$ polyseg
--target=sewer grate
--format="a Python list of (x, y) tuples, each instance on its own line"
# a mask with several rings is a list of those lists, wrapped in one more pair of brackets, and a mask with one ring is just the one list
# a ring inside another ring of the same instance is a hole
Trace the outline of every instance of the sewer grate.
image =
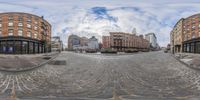
[(47, 60), (51, 59), (51, 57), (43, 57), (43, 59)]
[(66, 61), (64, 60), (54, 60), (49, 63), (51, 65), (66, 65)]

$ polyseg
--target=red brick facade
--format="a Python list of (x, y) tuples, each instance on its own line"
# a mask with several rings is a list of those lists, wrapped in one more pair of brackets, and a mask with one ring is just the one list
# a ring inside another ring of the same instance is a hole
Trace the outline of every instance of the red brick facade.
[(139, 51), (148, 50), (149, 48), (149, 42), (145, 39), (143, 39), (143, 37), (128, 33), (118, 32), (110, 32), (110, 36), (103, 36), (102, 39), (103, 44), (103, 48), (111, 48), (118, 51)]
[(5, 13), (0, 13), (0, 53), (23, 54), (28, 54), (39, 53), (50, 52), (51, 50), (51, 25), (42, 17), (40, 17), (36, 15), (26, 13), (16, 12), (9, 12)]

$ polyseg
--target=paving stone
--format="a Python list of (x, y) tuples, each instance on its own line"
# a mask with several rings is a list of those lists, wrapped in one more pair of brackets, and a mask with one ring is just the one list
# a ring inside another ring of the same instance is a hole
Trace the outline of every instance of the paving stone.
[[(200, 74), (199, 70), (191, 69), (176, 60), (175, 58), (168, 54), (160, 52), (156, 52), (142, 53), (130, 55), (102, 55), (84, 54), (67, 52), (63, 52), (52, 62), (54, 64), (47, 64), (38, 68), (27, 71), (14, 73), (15, 72), (8, 72), (0, 71), (0, 98), (4, 98), (11, 95), (10, 94), (14, 86), (17, 96), (21, 100), (87, 100), (112, 100), (113, 97), (118, 97), (124, 100), (185, 100), (196, 100), (200, 94)], [(63, 61), (68, 64), (55, 64), (55, 61)]]

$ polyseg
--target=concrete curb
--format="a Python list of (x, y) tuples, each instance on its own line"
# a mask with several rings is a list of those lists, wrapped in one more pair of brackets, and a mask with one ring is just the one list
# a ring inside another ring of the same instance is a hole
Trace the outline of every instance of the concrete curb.
[[(7, 70), (7, 69), (0, 69), (0, 71), (4, 71), (4, 72), (13, 72), (13, 73), (16, 72), (17, 73), (17, 72), (29, 71), (29, 70), (32, 70), (40, 67), (48, 63), (56, 58), (55, 58), (58, 57), (60, 53), (55, 53), (55, 54), (53, 54), (53, 57), (50, 59), (42, 63), (41, 63), (35, 66), (33, 66), (28, 68), (19, 69), (19, 70), (13, 70), (12, 68), (11, 70)], [(55, 55), (55, 56), (54, 56)]]
[(187, 64), (179, 59), (180, 58), (175, 57), (175, 55), (174, 54), (170, 54), (171, 56), (175, 58), (175, 59), (189, 68), (196, 70), (199, 70), (200, 72), (200, 68), (198, 68), (192, 67), (192, 66)]

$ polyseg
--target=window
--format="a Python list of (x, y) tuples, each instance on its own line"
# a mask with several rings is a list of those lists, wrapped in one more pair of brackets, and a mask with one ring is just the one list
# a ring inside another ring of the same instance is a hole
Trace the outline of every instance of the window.
[(192, 38), (195, 38), (195, 33), (192, 33)]
[(34, 22), (37, 26), (38, 22), (37, 21)]
[(0, 38), (2, 35), (2, 30), (0, 30)]
[(14, 29), (9, 29), (8, 31), (8, 35), (11, 36), (12, 36), (14, 31), (12, 30)]
[(37, 30), (39, 28), (36, 26), (34, 26), (34, 30)]
[(200, 25), (199, 23), (199, 27), (200, 29)]
[(19, 16), (18, 19), (19, 22), (22, 22), (23, 21), (23, 17), (21, 16)]
[(37, 33), (35, 33), (34, 36), (34, 38), (37, 38)]
[(13, 20), (13, 16), (9, 16), (8, 19), (9, 20)]
[(19, 26), (23, 26), (23, 23), (19, 22), (18, 25)]
[(9, 22), (8, 25), (9, 26), (13, 26), (13, 22)]
[(2, 27), (2, 24), (0, 22), (0, 27)]
[(27, 19), (27, 22), (31, 22), (31, 19)]
[(27, 22), (31, 22), (31, 18), (33, 18), (31, 16), (27, 16)]
[(185, 37), (185, 41), (188, 40), (188, 35), (186, 33)]
[(27, 37), (31, 37), (31, 33), (32, 35), (31, 31), (28, 31), (27, 33)]
[(23, 30), (22, 29), (18, 29), (18, 36), (23, 36)]
[(31, 24), (27, 24), (27, 28), (31, 28)]

